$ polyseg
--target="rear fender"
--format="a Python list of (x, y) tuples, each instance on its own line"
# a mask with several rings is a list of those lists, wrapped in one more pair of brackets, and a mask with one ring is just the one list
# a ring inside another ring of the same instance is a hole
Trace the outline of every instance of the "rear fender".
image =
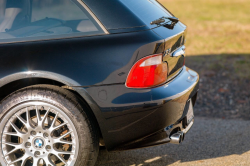
[[(101, 111), (95, 102), (89, 95), (85, 90), (85, 89), (80, 87), (80, 84), (73, 80), (69, 78), (59, 74), (51, 72), (43, 71), (28, 71), (26, 72), (21, 72), (17, 73), (4, 77), (0, 79), (0, 94), (1, 92), (3, 87), (15, 81), (16, 81), (29, 78), (41, 78), (53, 80), (61, 83), (68, 89), (72, 90), (79, 94), (82, 99), (86, 102), (92, 111), (96, 118), (100, 129), (102, 134), (105, 133), (106, 129), (104, 129), (103, 124), (103, 119), (100, 114)], [(102, 136), (105, 137), (105, 134)]]

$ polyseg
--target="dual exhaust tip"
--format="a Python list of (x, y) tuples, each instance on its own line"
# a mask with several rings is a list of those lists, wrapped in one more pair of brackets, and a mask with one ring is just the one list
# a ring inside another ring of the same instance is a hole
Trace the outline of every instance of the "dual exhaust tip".
[(185, 136), (184, 132), (180, 131), (179, 131), (175, 133), (170, 136), (170, 143), (175, 144), (180, 144), (183, 140), (184, 142), (184, 136)]

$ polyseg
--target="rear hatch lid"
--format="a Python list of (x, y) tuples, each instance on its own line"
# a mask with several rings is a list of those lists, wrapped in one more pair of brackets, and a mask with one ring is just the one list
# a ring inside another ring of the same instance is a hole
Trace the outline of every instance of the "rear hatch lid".
[[(176, 76), (181, 70), (185, 61), (184, 52), (185, 54), (185, 48), (184, 46), (186, 34), (186, 26), (182, 23), (179, 21), (172, 29), (161, 26), (155, 24), (151, 25), (151, 22), (163, 17), (173, 17), (173, 14), (171, 13), (156, 0), (120, 0), (123, 4), (135, 14), (141, 20), (151, 29), (157, 34), (164, 39), (164, 55), (165, 53), (163, 60), (167, 62), (169, 67), (169, 76), (168, 78), (169, 80)], [(166, 23), (170, 20), (166, 19)]]

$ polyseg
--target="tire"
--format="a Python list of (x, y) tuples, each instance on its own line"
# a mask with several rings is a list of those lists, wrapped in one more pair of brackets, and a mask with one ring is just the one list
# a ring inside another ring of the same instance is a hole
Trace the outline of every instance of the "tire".
[(96, 162), (99, 151), (99, 131), (96, 125), (95, 120), (85, 104), (75, 95), (69, 91), (56, 86), (46, 85), (36, 85), (19, 90), (10, 95), (0, 103), (0, 130), (1, 134), (0, 139), (1, 140), (0, 144), (1, 148), (0, 155), (0, 159), (2, 166), (8, 165), (12, 162), (19, 160), (21, 160), (12, 164), (17, 165), (19, 163), (30, 166), (38, 163), (46, 165), (50, 164), (53, 165), (61, 162), (62, 165), (77, 166), (93, 166)]

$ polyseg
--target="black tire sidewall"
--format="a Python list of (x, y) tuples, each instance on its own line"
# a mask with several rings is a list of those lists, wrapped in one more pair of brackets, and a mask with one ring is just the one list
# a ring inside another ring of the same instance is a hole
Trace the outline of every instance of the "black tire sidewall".
[[(1, 118), (0, 126), (5, 124), (2, 124), (2, 120), (10, 110), (19, 105), (25, 103), (32, 101), (36, 101), (48, 103), (53, 105), (63, 111), (71, 120), (77, 132), (78, 136), (79, 145), (77, 158), (75, 164), (76, 166), (80, 165), (83, 166), (88, 165), (92, 165), (95, 163), (90, 161), (96, 160), (97, 156), (93, 156), (93, 154), (97, 155), (98, 151), (93, 145), (98, 140), (92, 140), (98, 137), (94, 137), (95, 133), (93, 131), (91, 121), (80, 105), (75, 99), (75, 96), (70, 92), (64, 89), (58, 87), (50, 86), (43, 87), (45, 86), (35, 86), (29, 87), (18, 91), (12, 94), (3, 100), (0, 104), (0, 120)], [(5, 160), (3, 157), (2, 151), (1, 149), (0, 154), (0, 159), (3, 166), (6, 165)], [(2, 143), (0, 148), (2, 149)], [(3, 130), (0, 134), (2, 135)]]

